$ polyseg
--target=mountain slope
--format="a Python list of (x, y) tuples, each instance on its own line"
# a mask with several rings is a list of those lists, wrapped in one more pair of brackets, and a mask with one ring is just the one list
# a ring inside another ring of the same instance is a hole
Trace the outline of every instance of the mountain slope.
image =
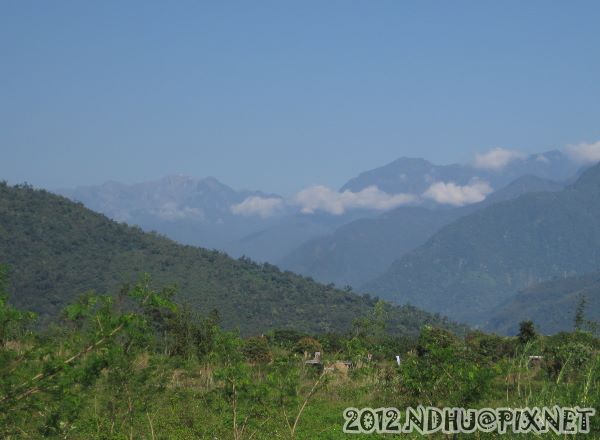
[(438, 229), (455, 218), (455, 210), (443, 210), (435, 211), (422, 207), (402, 207), (373, 219), (360, 219), (340, 227), (332, 234), (310, 240), (293, 251), (279, 262), (282, 267), (291, 271), (309, 276), (321, 282), (331, 282), (339, 286), (349, 285), (356, 287), (384, 272), (394, 260), (422, 243)]
[(427, 310), (442, 312), (454, 318), (482, 324), (488, 320), (487, 313), (520, 289), (556, 276), (582, 274), (596, 270), (600, 265), (600, 164), (584, 172), (575, 184), (560, 192), (526, 194), (516, 199), (496, 204), (458, 220), (444, 227), (424, 244), (395, 262), (386, 273), (362, 288), (399, 303), (409, 302)]
[[(21, 307), (36, 311), (46, 316), (56, 316), (63, 306), (85, 291), (93, 289), (99, 292), (118, 292), (123, 282), (134, 282), (146, 271), (158, 285), (175, 284), (180, 288), (178, 298), (204, 314), (218, 308), (227, 328), (238, 328), (245, 334), (259, 333), (271, 328), (292, 328), (308, 332), (344, 331), (351, 328), (352, 320), (371, 311), (376, 303), (372, 299), (328, 287), (269, 265), (259, 265), (246, 260), (234, 260), (221, 253), (178, 244), (161, 236), (145, 233), (138, 228), (119, 224), (76, 203), (50, 193), (21, 186), (12, 187), (0, 182), (0, 263), (9, 265), (11, 300)], [(446, 326), (445, 320), (414, 309), (393, 307), (389, 310), (392, 330), (405, 334), (415, 334), (424, 322)]]
[(401, 257), (407, 252), (422, 244), (441, 227), (457, 219), (497, 202), (512, 199), (529, 192), (544, 191), (559, 191), (563, 185), (532, 176), (524, 176), (492, 194), (482, 202), (458, 208), (433, 210), (421, 207), (401, 207), (371, 219), (361, 219), (340, 227), (332, 234), (314, 239), (296, 249), (279, 262), (283, 268), (312, 277), (321, 282), (332, 282), (339, 286), (349, 285), (357, 287), (382, 274), (397, 259)]
[(373, 213), (355, 210), (338, 216), (318, 213), (312, 214), (299, 214), (287, 216), (271, 227), (249, 235), (229, 244), (227, 248), (230, 253), (237, 256), (246, 255), (256, 261), (277, 263), (293, 249), (316, 237), (322, 236), (333, 232), (335, 228), (351, 221), (360, 216), (372, 216)]
[(562, 331), (569, 331), (573, 329), (575, 313), (581, 297), (585, 296), (585, 319), (596, 321), (600, 321), (600, 272), (580, 276), (560, 278), (530, 286), (505, 302), (492, 312), (486, 328), (491, 331), (506, 334), (517, 334), (519, 321), (532, 320), (541, 333), (550, 334)]

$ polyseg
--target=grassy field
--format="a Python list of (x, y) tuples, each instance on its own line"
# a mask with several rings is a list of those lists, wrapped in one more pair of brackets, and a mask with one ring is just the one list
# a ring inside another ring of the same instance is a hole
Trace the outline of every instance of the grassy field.
[[(142, 284), (116, 297), (87, 295), (66, 308), (59, 323), (47, 329), (33, 330), (33, 315), (13, 309), (4, 299), (0, 303), (0, 437), (4, 439), (50, 438), (67, 439), (310, 439), (374, 438), (381, 434), (344, 434), (344, 410), (349, 407), (395, 407), (401, 409), (419, 406), (480, 408), (564, 406), (597, 407), (600, 400), (600, 340), (583, 328), (552, 336), (537, 335), (531, 324), (523, 323), (519, 337), (505, 337), (475, 332), (460, 337), (440, 328), (424, 326), (416, 339), (402, 339), (385, 333), (385, 316), (376, 312), (369, 318), (356, 321), (353, 332), (342, 335), (307, 335), (291, 331), (277, 331), (249, 339), (220, 329), (217, 316), (198, 317), (171, 301), (173, 291), (154, 291)], [(534, 434), (520, 435), (476, 432), (472, 434), (432, 434), (428, 438), (540, 438)], [(306, 353), (323, 352), (322, 365), (306, 365)], [(592, 433), (568, 438), (600, 438), (600, 425), (592, 418)], [(416, 431), (400, 438), (423, 438)], [(352, 368), (345, 369), (339, 361), (352, 361)], [(400, 365), (395, 364), (395, 354), (402, 357)], [(529, 356), (544, 356), (535, 362)], [(544, 434), (548, 438), (559, 438), (555, 434)]]

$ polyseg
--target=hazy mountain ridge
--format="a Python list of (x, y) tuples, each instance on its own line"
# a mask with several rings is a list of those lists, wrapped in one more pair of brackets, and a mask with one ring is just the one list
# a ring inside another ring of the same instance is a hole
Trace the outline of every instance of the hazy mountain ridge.
[(354, 221), (358, 218), (372, 218), (377, 214), (373, 211), (357, 210), (352, 210), (341, 215), (331, 215), (318, 213), (314, 214), (298, 214), (286, 216), (273, 225), (228, 244), (227, 249), (234, 256), (246, 255), (257, 261), (274, 263), (279, 265), (284, 257), (289, 254), (291, 250), (300, 246), (316, 237), (325, 236), (335, 231), (338, 226)]
[(211, 177), (199, 179), (182, 176), (169, 176), (159, 180), (129, 185), (113, 182), (97, 186), (78, 187), (72, 190), (63, 189), (56, 192), (83, 204), (94, 211), (102, 213), (115, 220), (142, 227), (145, 231), (156, 230), (182, 243), (196, 245), (228, 251), (228, 243), (233, 242), (260, 228), (264, 228), (275, 223), (276, 218), (267, 219), (235, 215), (231, 210), (232, 206), (239, 203), (252, 196), (278, 198), (279, 196), (258, 191), (237, 191)]
[(461, 207), (435, 210), (423, 207), (400, 207), (374, 218), (357, 220), (340, 227), (332, 234), (311, 240), (293, 251), (280, 261), (281, 266), (292, 271), (312, 277), (321, 282), (332, 282), (339, 286), (349, 285), (358, 287), (383, 273), (394, 261), (424, 242), (439, 229), (452, 221), (495, 203), (517, 197), (528, 192), (545, 191), (557, 191), (563, 188), (561, 184), (532, 176), (522, 176), (507, 186), (493, 193), (482, 202)]
[(57, 192), (70, 198), (76, 199), (87, 205), (92, 209), (103, 212), (118, 221), (131, 222), (131, 212), (145, 211), (165, 220), (189, 217), (208, 222), (215, 222), (231, 214), (230, 209), (231, 205), (242, 201), (247, 197), (254, 195), (263, 196), (268, 196), (260, 191), (236, 191), (212, 177), (198, 179), (185, 176), (173, 175), (158, 180), (129, 185), (110, 181), (98, 186), (82, 186), (71, 190), (67, 189), (58, 190)]
[[(200, 179), (181, 176), (170, 176), (159, 180), (130, 185), (112, 182), (101, 185), (58, 190), (58, 192), (116, 220), (138, 225), (147, 231), (156, 230), (181, 243), (218, 249), (235, 256), (246, 255), (258, 261), (281, 262), (292, 251), (311, 239), (333, 233), (339, 227), (354, 220), (376, 216), (382, 212), (375, 209), (348, 209), (342, 215), (323, 212), (303, 213), (293, 200), (285, 200), (280, 196), (259, 191), (237, 191), (213, 178)], [(401, 158), (385, 166), (362, 173), (343, 186), (341, 191), (350, 191), (356, 194), (373, 186), (390, 195), (405, 193), (416, 199), (414, 203), (433, 209), (448, 207), (430, 198), (421, 198), (422, 193), (434, 183), (439, 182), (467, 185), (478, 179), (492, 185), (484, 194), (464, 204), (482, 200), (488, 192), (501, 187), (518, 177), (528, 174), (559, 181), (571, 176), (577, 166), (560, 152), (555, 151), (513, 160), (501, 169), (492, 170), (478, 169), (471, 165), (434, 165), (423, 159)], [(262, 216), (255, 213), (234, 212), (232, 208), (253, 197), (260, 201), (271, 200), (277, 207)], [(362, 283), (366, 277), (357, 277), (352, 283)], [(382, 264), (389, 264), (387, 256)]]
[(579, 170), (579, 165), (572, 161), (563, 153), (557, 150), (530, 155), (515, 159), (500, 168), (492, 169), (465, 164), (436, 165), (424, 159), (416, 158), (400, 158), (386, 165), (362, 173), (358, 176), (351, 179), (342, 186), (341, 190), (359, 191), (371, 185), (375, 185), (382, 190), (389, 193), (409, 193), (420, 194), (427, 190), (433, 182), (439, 181), (446, 182), (453, 182), (459, 185), (466, 185), (474, 179), (479, 179), (489, 182), (494, 189), (503, 187), (521, 176), (530, 175), (554, 181), (564, 181), (573, 176)]
[(373, 292), (398, 303), (410, 303), (429, 310), (446, 313), (456, 319), (465, 319), (469, 322), (483, 324), (488, 320), (490, 311), (521, 289), (557, 276), (582, 274), (596, 270), (600, 264), (600, 164), (585, 171), (575, 183), (563, 191), (525, 194), (516, 199), (495, 204), (458, 220), (444, 227), (424, 244), (397, 260), (385, 274), (363, 286), (363, 290)]

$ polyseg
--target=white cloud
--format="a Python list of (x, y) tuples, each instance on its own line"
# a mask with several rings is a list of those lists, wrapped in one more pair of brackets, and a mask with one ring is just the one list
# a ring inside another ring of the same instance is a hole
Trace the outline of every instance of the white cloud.
[(493, 170), (500, 170), (513, 161), (525, 159), (527, 155), (519, 151), (500, 148), (495, 148), (483, 154), (476, 154), (475, 157), (474, 166), (477, 168)]
[(568, 145), (565, 149), (567, 154), (573, 161), (581, 163), (594, 163), (600, 161), (600, 141), (593, 143), (582, 143), (575, 145)]
[(493, 191), (490, 185), (484, 181), (474, 180), (470, 184), (462, 186), (458, 185), (453, 182), (435, 182), (423, 193), (423, 197), (431, 199), (441, 204), (447, 204), (455, 206), (461, 206), (473, 203), (479, 202), (485, 199), (487, 195)]
[(258, 216), (265, 218), (272, 216), (278, 213), (283, 206), (283, 201), (279, 198), (272, 197), (266, 198), (255, 196), (250, 196), (238, 204), (233, 205), (229, 208), (233, 214), (245, 216)]
[(370, 186), (358, 192), (352, 192), (347, 190), (341, 193), (325, 186), (315, 186), (304, 189), (295, 195), (294, 203), (301, 207), (301, 212), (311, 214), (318, 210), (341, 216), (347, 209), (359, 208), (379, 210), (385, 210), (394, 208), (401, 205), (413, 202), (418, 198), (410, 194), (389, 194), (380, 190), (375, 186)]
[(158, 217), (162, 219), (169, 220), (176, 220), (193, 218), (194, 219), (204, 219), (204, 213), (201, 208), (197, 208), (186, 206), (180, 206), (174, 202), (167, 202), (162, 205), (157, 209), (151, 210), (150, 212)]
[(540, 154), (536, 156), (536, 161), (547, 164), (548, 163), (551, 161), (543, 154)]

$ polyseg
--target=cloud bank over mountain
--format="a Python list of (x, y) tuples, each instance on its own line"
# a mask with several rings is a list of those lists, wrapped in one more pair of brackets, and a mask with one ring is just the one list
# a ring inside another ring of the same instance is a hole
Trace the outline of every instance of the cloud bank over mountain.
[(230, 208), (232, 213), (237, 215), (248, 216), (256, 215), (262, 218), (267, 218), (280, 213), (284, 206), (284, 203), (282, 199), (274, 197), (270, 197), (250, 196), (240, 203), (232, 205)]
[(511, 162), (517, 160), (523, 160), (527, 158), (527, 154), (514, 150), (510, 150), (502, 148), (494, 148), (485, 153), (475, 155), (474, 166), (477, 168), (491, 170), (501, 170)]
[[(357, 192), (346, 190), (339, 192), (324, 185), (316, 185), (300, 191), (287, 202), (289, 206), (300, 209), (302, 214), (313, 214), (319, 211), (334, 215), (341, 215), (352, 209), (363, 209), (381, 211), (389, 210), (406, 205), (421, 205), (426, 198), (442, 205), (462, 206), (483, 201), (493, 190), (488, 182), (474, 179), (470, 184), (460, 185), (452, 181), (447, 182), (435, 181), (422, 195), (405, 193), (389, 194), (380, 190), (375, 184)], [(284, 204), (283, 200), (276, 198), (265, 198), (257, 196), (250, 196), (241, 203), (231, 206), (231, 212), (238, 215), (247, 216), (255, 215), (264, 218), (276, 215), (282, 211)]]
[[(352, 209), (362, 209), (383, 211), (419, 201), (418, 196), (410, 194), (389, 194), (380, 190), (374, 185), (357, 192), (347, 191), (339, 192), (324, 185), (315, 185), (302, 190), (287, 201), (287, 206), (294, 209), (299, 209), (302, 214), (314, 214), (318, 211), (334, 215), (341, 215)], [(240, 203), (231, 206), (231, 212), (238, 215), (249, 216), (255, 215), (265, 218), (279, 214), (283, 209), (286, 203), (280, 198), (268, 198), (257, 196), (250, 196)]]
[(337, 216), (342, 215), (353, 209), (384, 211), (407, 205), (440, 205), (463, 206), (483, 201), (494, 190), (521, 176), (529, 174), (552, 180), (561, 181), (573, 175), (578, 167), (600, 162), (600, 141), (593, 143), (583, 143), (566, 146), (562, 149), (538, 154), (527, 154), (519, 150), (497, 147), (482, 153), (476, 153), (473, 161), (469, 164), (434, 165), (423, 159), (413, 158), (401, 158), (387, 165), (363, 173), (345, 184), (339, 191), (323, 185), (316, 185), (305, 188), (286, 200), (272, 197), (252, 196), (229, 208), (234, 215), (269, 218), (280, 214), (286, 210), (310, 214), (319, 212)]
[(600, 161), (600, 141), (593, 143), (583, 143), (572, 145), (568, 145), (565, 149), (568, 156), (573, 160), (579, 163), (586, 164), (592, 164)]
[(489, 183), (483, 181), (475, 180), (470, 184), (461, 186), (451, 182), (434, 182), (422, 196), (426, 198), (431, 199), (440, 204), (447, 204), (455, 206), (462, 206), (483, 201), (493, 190)]
[[(484, 153), (476, 153), (473, 163), (474, 167), (479, 169), (493, 171), (500, 171), (514, 161), (526, 161), (529, 155), (521, 151), (502, 148), (494, 148)], [(562, 149), (568, 159), (578, 164), (591, 165), (600, 161), (600, 141), (594, 142), (582, 142), (578, 144), (569, 144)], [(544, 154), (540, 154), (534, 157), (538, 162), (549, 163), (548, 159)]]
[(339, 192), (325, 186), (318, 185), (310, 187), (299, 192), (294, 198), (294, 203), (300, 207), (302, 213), (311, 214), (319, 210), (325, 212), (336, 215), (341, 215), (349, 209), (354, 209), (358, 208), (363, 209), (386, 210), (414, 202), (418, 199), (415, 195), (402, 193), (398, 194), (389, 194), (380, 190), (377, 186), (370, 186), (358, 192), (347, 191)]

